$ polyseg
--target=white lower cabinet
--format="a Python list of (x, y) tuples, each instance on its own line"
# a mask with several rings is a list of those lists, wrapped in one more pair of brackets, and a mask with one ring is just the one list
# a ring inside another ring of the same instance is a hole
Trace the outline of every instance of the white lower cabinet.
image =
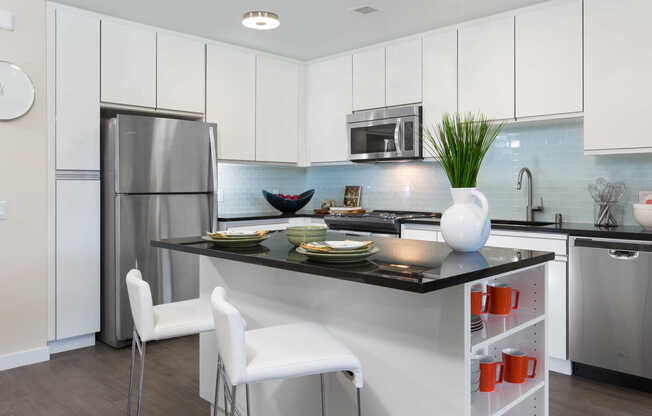
[(425, 241), (440, 241), (441, 237), (440, 232), (432, 228), (428, 229), (407, 227), (403, 226), (401, 233), (401, 238), (405, 239), (409, 239)]
[(100, 180), (56, 180), (56, 287), (55, 291), (56, 335), (57, 340), (98, 332), (100, 328)]
[(563, 360), (567, 359), (567, 294), (567, 260), (556, 260), (549, 263), (548, 297), (549, 311), (549, 349), (551, 357)]
[[(527, 232), (518, 232), (498, 230), (493, 230), (485, 246), (496, 247), (550, 251), (556, 254), (555, 260), (548, 263), (549, 268), (548, 287), (549, 322), (549, 356), (559, 360), (567, 360), (567, 236), (560, 234), (547, 234)], [(402, 225), (401, 238), (429, 241), (444, 241), (439, 226), (417, 225)]]
[(285, 230), (290, 226), (317, 225), (325, 225), (323, 218), (309, 217), (292, 217), (290, 218), (280, 218), (276, 220), (265, 219), (263, 220), (249, 220), (226, 222), (220, 223), (219, 228), (221, 230), (254, 231), (260, 230), (279, 231)]

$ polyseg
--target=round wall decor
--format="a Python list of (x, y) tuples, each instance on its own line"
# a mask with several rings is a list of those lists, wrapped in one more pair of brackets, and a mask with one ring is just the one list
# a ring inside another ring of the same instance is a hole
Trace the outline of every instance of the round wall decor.
[(10, 120), (18, 118), (27, 113), (31, 108), (34, 102), (35, 96), (35, 91), (33, 83), (27, 74), (21, 70), (18, 66), (6, 61), (0, 61), (0, 120)]

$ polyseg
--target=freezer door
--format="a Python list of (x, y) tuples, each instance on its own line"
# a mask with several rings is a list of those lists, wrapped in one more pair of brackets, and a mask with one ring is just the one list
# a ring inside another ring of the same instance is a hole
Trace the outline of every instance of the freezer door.
[(570, 291), (569, 296), (570, 322), (570, 357), (572, 361), (652, 379), (652, 245), (642, 244), (631, 244), (602, 240), (576, 239), (572, 250)]
[(194, 298), (199, 296), (198, 257), (194, 255), (150, 247), (152, 239), (200, 236), (209, 229), (209, 214), (210, 194), (162, 194), (160, 195), (118, 195), (115, 200), (116, 207), (116, 327), (117, 339), (122, 340), (131, 338), (132, 320), (125, 281), (125, 276), (132, 267), (141, 270), (143, 277), (150, 285), (154, 304), (166, 303)]
[(209, 137), (209, 124), (191, 121), (128, 115), (117, 115), (117, 137), (112, 138), (115, 142), (115, 193), (187, 193), (212, 192), (210, 179), (211, 169), (211, 156)]

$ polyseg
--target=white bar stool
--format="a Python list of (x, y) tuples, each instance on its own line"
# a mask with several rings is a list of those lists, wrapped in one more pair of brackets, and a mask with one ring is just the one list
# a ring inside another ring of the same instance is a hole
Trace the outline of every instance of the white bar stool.
[(152, 341), (185, 336), (213, 330), (214, 326), (210, 303), (199, 299), (195, 299), (153, 306), (151, 292), (149, 284), (143, 280), (139, 270), (133, 269), (126, 275), (126, 281), (130, 305), (134, 323), (128, 399), (127, 415), (131, 415), (131, 397), (133, 382), (136, 348), (138, 348), (141, 362), (137, 411), (137, 415), (141, 416), (141, 405), (146, 347), (147, 342)]
[[(246, 388), (247, 416), (250, 416), (249, 395), (249, 384), (270, 380), (291, 378), (319, 374), (321, 378), (322, 414), (325, 415), (324, 373), (345, 372), (349, 374), (357, 391), (357, 415), (362, 416), (360, 394), (360, 390), (363, 386), (363, 375), (360, 361), (351, 351), (337, 340), (323, 326), (313, 323), (300, 323), (276, 326), (246, 331), (244, 321), (239, 311), (225, 299), (225, 289), (218, 287), (213, 290), (211, 297), (217, 340), (218, 360), (214, 407), (217, 416), (220, 374), (225, 374), (224, 387), (225, 411), (226, 416), (234, 416), (239, 413), (236, 408), (236, 393), (237, 387), (244, 384)], [(230, 392), (227, 383), (231, 385)]]

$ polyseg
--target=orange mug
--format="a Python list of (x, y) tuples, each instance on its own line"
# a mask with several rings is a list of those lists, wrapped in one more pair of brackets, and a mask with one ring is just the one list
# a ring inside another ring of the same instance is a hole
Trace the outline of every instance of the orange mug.
[[(535, 378), (536, 376), (537, 359), (533, 357), (528, 357), (526, 353), (520, 350), (512, 348), (502, 350), (502, 355), (505, 368), (504, 380), (510, 383), (515, 383), (519, 384), (525, 382), (526, 378)], [(532, 373), (529, 375), (529, 362), (533, 361)]]
[[(491, 302), (489, 310), (490, 314), (503, 315), (508, 315), (512, 309), (518, 309), (520, 295), (520, 291), (512, 288), (508, 285), (503, 283), (497, 283), (488, 285), (488, 292), (491, 297)], [(512, 299), (514, 292), (516, 294), (514, 302)]]
[[(479, 392), (494, 392), (496, 384), (501, 384), (504, 379), (504, 362), (498, 362), (490, 356), (484, 356), (480, 358), (480, 379)], [(497, 377), (497, 368), (500, 367), (500, 370)]]
[[(490, 304), (490, 294), (487, 292), (483, 292), (481, 287), (475, 287), (471, 289), (471, 313), (477, 315), (483, 314), (488, 312)], [(486, 297), (484, 304), (484, 309), (483, 306), (483, 298)]]

